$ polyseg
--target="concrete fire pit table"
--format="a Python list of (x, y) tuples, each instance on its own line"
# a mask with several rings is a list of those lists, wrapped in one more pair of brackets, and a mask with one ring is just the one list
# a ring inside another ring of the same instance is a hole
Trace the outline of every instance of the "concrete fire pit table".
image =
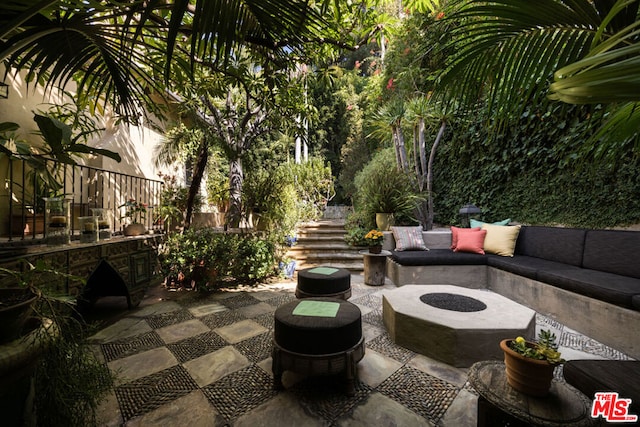
[(471, 289), (449, 285), (407, 285), (383, 293), (383, 320), (391, 338), (395, 343), (416, 352), (457, 367), (468, 367), (480, 360), (504, 358), (498, 343), (503, 339), (521, 336), (533, 338), (535, 331), (535, 311), (512, 301), (500, 295), (487, 290)]

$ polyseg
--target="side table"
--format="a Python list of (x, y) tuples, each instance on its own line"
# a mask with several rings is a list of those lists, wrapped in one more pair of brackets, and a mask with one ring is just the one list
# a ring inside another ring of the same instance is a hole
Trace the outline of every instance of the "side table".
[(386, 276), (386, 268), (387, 256), (391, 255), (390, 251), (383, 250), (377, 254), (371, 253), (367, 250), (362, 250), (358, 252), (364, 256), (364, 280), (365, 284), (373, 286), (380, 286), (384, 285)]
[(542, 397), (533, 397), (520, 393), (509, 386), (506, 380), (505, 366), (503, 362), (491, 360), (478, 362), (471, 366), (468, 375), (468, 380), (475, 390), (479, 393), (477, 426), (503, 425), (518, 426), (543, 426), (547, 427), (568, 426), (596, 426), (598, 421), (590, 417), (590, 409), (591, 403), (586, 396), (568, 384), (554, 379), (552, 383), (549, 395)]

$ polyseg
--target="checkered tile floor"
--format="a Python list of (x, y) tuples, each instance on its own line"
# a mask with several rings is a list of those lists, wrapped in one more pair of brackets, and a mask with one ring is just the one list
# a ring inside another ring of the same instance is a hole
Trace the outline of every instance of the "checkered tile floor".
[[(208, 295), (190, 292), (172, 293), (162, 290), (146, 298), (138, 309), (129, 312), (91, 338), (103, 359), (117, 376), (115, 392), (99, 409), (101, 425), (207, 425), (211, 426), (240, 425), (409, 425), (475, 425), (475, 394), (466, 381), (466, 369), (453, 368), (394, 344), (386, 332), (382, 320), (382, 291), (394, 286), (372, 287), (364, 285), (362, 276), (354, 275), (352, 279), (352, 297), (348, 300), (361, 308), (366, 347), (365, 357), (358, 365), (360, 381), (354, 397), (345, 396), (339, 378), (325, 377), (302, 378), (288, 371), (283, 378), (285, 390), (278, 392), (272, 388), (271, 349), (274, 310), (279, 306), (295, 299), (293, 281), (242, 290), (229, 290)], [(561, 346), (572, 354), (613, 359), (626, 359), (623, 354), (565, 328), (549, 319), (537, 316), (538, 325), (559, 331)]]

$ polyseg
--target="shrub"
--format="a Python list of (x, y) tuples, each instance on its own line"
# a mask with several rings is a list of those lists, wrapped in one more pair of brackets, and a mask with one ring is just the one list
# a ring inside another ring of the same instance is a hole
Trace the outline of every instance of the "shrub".
[(298, 205), (299, 219), (303, 221), (312, 220), (320, 218), (327, 204), (334, 197), (334, 187), (331, 167), (327, 162), (326, 166), (321, 158), (312, 158), (307, 161), (300, 164), (291, 164), (290, 167), (291, 178), (296, 190)]
[(165, 244), (160, 248), (159, 257), (162, 272), (166, 279), (167, 284), (187, 286), (194, 286), (200, 289), (208, 289), (217, 287), (228, 282), (251, 283), (265, 278), (275, 273), (275, 244), (267, 237), (262, 237), (256, 234), (238, 234), (224, 233), (212, 228), (190, 229), (184, 233), (170, 236)]
[(345, 221), (345, 228), (346, 232), (344, 240), (348, 245), (355, 246), (367, 246), (364, 237), (369, 229), (375, 227), (375, 222), (362, 211), (355, 211), (348, 215)]
[(393, 147), (377, 153), (361, 172), (356, 175), (355, 182), (357, 192), (354, 202), (356, 210), (362, 211), (367, 218), (375, 218), (375, 214), (379, 212), (393, 213), (397, 224), (415, 223), (414, 212), (421, 198), (414, 192), (410, 178), (407, 174), (396, 167)]

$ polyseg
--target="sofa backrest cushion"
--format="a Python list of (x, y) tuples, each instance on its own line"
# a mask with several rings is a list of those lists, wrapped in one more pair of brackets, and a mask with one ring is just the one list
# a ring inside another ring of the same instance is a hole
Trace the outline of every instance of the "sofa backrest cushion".
[(583, 259), (583, 254), (585, 242), (586, 230), (582, 229), (554, 227), (530, 226), (522, 226), (516, 245), (516, 254), (530, 256), (581, 267)]
[(592, 269), (631, 277), (640, 278), (640, 232), (634, 231), (600, 230), (588, 230), (586, 236), (585, 247), (583, 261), (583, 268)]

